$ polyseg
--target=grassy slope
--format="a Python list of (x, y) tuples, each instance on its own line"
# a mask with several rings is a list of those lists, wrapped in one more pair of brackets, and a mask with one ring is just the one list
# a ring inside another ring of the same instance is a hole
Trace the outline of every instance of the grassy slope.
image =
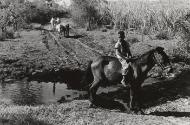
[[(93, 125), (102, 124), (108, 124), (106, 125), (115, 124), (133, 124), (137, 125), (158, 124), (162, 124), (169, 125), (173, 124), (184, 125), (188, 124), (190, 121), (189, 117), (180, 117), (180, 115), (177, 117), (173, 117), (174, 113), (168, 114), (168, 118), (163, 116), (162, 115), (162, 111), (160, 114), (161, 116), (151, 115), (138, 115), (123, 113), (113, 110), (109, 110), (97, 108), (90, 108), (89, 110), (89, 101), (77, 101), (77, 100), (71, 102), (57, 105), (53, 105), (29, 106), (11, 106), (3, 104), (0, 105), (0, 117), (3, 118), (3, 122), (6, 123), (14, 124), (19, 125), (26, 125), (24, 124), (33, 125), (49, 125), (49, 124), (53, 125), (60, 124), (58, 125), (67, 124), (95, 124)], [(177, 106), (175, 107), (173, 106), (172, 102), (166, 103), (164, 107), (170, 107), (178, 108), (178, 107), (180, 103), (181, 108), (187, 112), (190, 110), (186, 100), (180, 101), (182, 100), (176, 100), (176, 102), (179, 101)], [(164, 108), (161, 108), (157, 111), (160, 111), (164, 110)], [(165, 115), (167, 116), (167, 112), (165, 112)], [(172, 112), (172, 109), (168, 110)], [(180, 113), (183, 114), (183, 112)], [(164, 111), (163, 114), (164, 116)]]

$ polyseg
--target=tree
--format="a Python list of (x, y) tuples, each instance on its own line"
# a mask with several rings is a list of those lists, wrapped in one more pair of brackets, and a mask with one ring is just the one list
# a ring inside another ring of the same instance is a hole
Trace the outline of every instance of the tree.
[(100, 17), (100, 15), (98, 11), (97, 7), (99, 3), (98, 0), (72, 0), (71, 9), (71, 13), (73, 20), (79, 24), (80, 25), (85, 26), (87, 24), (88, 29), (91, 30), (92, 28), (92, 24), (96, 24), (97, 21)]
[(1, 9), (0, 12), (1, 10), (0, 14), (0, 18), (1, 16), (0, 21), (0, 27), (2, 31), (6, 31), (6, 28), (9, 17), (9, 13), (7, 9)]

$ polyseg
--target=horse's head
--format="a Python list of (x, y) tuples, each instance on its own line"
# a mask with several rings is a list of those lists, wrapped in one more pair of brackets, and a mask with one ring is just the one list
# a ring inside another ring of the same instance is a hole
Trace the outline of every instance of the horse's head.
[(156, 64), (157, 64), (163, 69), (165, 69), (169, 67), (171, 63), (170, 62), (168, 55), (164, 52), (164, 48), (162, 47), (157, 47), (153, 50), (155, 50), (153, 55), (155, 56), (153, 57)]

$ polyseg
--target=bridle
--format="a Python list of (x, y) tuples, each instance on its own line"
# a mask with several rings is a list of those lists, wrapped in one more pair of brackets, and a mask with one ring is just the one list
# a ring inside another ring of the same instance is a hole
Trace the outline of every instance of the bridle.
[(159, 65), (162, 69), (163, 70), (165, 70), (166, 67), (161, 63), (160, 63), (155, 55), (155, 53), (156, 53), (160, 54), (158, 52), (154, 52), (153, 55), (153, 59), (155, 63)]

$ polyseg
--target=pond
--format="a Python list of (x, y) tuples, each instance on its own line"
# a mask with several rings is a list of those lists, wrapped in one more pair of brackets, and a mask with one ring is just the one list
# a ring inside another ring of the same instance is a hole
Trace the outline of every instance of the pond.
[(10, 104), (24, 105), (28, 105), (47, 104), (56, 103), (60, 101), (63, 102), (70, 101), (76, 99), (80, 99), (86, 96), (88, 92), (84, 91), (80, 91), (76, 90), (68, 89), (66, 84), (62, 83), (54, 83), (48, 82), (50, 83), (31, 81), (32, 82), (16, 81), (17, 82), (14, 81), (13, 83), (7, 82), (9, 83), (1, 83), (0, 88), (0, 95), (1, 101), (3, 101)]
[[(57, 82), (58, 83), (46, 82), (41, 82), (33, 81), (29, 82), (19, 81), (15, 81), (13, 82), (9, 82), (1, 83), (0, 86), (0, 96), (1, 102), (5, 102), (9, 104), (24, 105), (34, 105), (43, 104), (62, 103), (78, 99), (88, 99), (88, 92), (86, 91), (81, 91), (72, 89), (68, 89), (67, 85), (66, 84)], [(97, 94), (106, 93), (119, 90), (122, 87), (120, 86), (111, 86), (109, 87), (103, 88), (101, 87), (98, 89)]]
[[(9, 81), (0, 84), (0, 102), (4, 102), (8, 104), (25, 105), (51, 104), (54, 103), (62, 103), (78, 99), (88, 99), (88, 92), (86, 91), (81, 91), (72, 89), (68, 89), (67, 84), (62, 83), (58, 82), (52, 83), (54, 82), (41, 82), (33, 81), (29, 82), (23, 81)], [(172, 97), (179, 95), (179, 94), (183, 96), (185, 95), (189, 96), (190, 94), (189, 92), (190, 88), (189, 77), (189, 73), (186, 73), (179, 76), (180, 80), (166, 79), (149, 78), (145, 81), (143, 85), (145, 89), (144, 93), (143, 93), (147, 100), (151, 101), (155, 100), (159, 100), (159, 98), (164, 98), (167, 96), (167, 98)], [(128, 100), (129, 95), (128, 89), (124, 88), (121, 84), (116, 86), (112, 86), (104, 88), (100, 87), (97, 92), (97, 94), (101, 94), (101, 96), (115, 98), (121, 100), (119, 99), (124, 99)], [(158, 98), (155, 98), (155, 96), (158, 97)]]

